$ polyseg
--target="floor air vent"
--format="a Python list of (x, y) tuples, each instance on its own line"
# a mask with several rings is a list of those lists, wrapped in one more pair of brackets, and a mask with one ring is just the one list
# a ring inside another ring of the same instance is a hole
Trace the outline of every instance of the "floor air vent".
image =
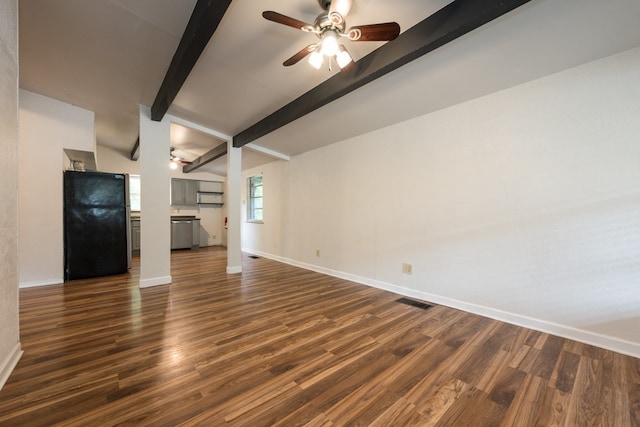
[(259, 259), (259, 257), (254, 255), (249, 255), (248, 257), (252, 259)]
[(431, 305), (423, 302), (421, 302), (406, 298), (401, 298), (395, 301), (402, 304), (408, 305), (426, 310), (434, 306)]

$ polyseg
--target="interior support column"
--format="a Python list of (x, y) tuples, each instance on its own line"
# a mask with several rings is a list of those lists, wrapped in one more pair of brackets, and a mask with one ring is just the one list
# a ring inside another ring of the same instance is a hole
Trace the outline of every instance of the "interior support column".
[(242, 148), (237, 148), (233, 147), (233, 141), (229, 139), (227, 150), (227, 177), (226, 200), (228, 220), (227, 239), (227, 265), (226, 270), (228, 274), (242, 273), (241, 246), (241, 191), (242, 185), (241, 166)]
[(169, 156), (170, 148), (170, 120), (166, 117), (159, 121), (152, 121), (149, 107), (140, 106), (140, 168), (141, 200), (141, 239), (140, 262), (140, 288), (167, 284), (171, 283), (170, 254), (170, 212), (169, 208), (170, 190)]

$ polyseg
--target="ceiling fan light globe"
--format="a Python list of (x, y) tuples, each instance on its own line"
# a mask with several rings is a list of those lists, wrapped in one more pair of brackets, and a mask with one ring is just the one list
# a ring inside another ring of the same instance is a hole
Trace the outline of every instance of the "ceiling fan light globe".
[(323, 38), (321, 49), (321, 53), (326, 56), (332, 57), (337, 54), (339, 50), (339, 46), (337, 40), (335, 32), (331, 31), (326, 31)]
[(352, 58), (349, 53), (345, 50), (340, 49), (342, 50), (336, 55), (336, 61), (341, 70), (342, 69), (352, 62)]
[(323, 61), (323, 55), (317, 51), (313, 51), (309, 57), (308, 61), (310, 65), (319, 70), (322, 65)]
[(178, 164), (176, 162), (172, 161), (170, 163), (170, 169), (175, 170), (178, 168)]

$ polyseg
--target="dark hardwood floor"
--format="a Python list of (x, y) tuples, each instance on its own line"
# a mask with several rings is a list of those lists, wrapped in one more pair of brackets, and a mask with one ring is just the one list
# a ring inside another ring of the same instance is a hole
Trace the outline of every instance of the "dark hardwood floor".
[(21, 334), (24, 355), (0, 394), (0, 426), (222, 425), (281, 426), (309, 425), (424, 426), (640, 426), (640, 363), (638, 359), (440, 306), (425, 309), (397, 302), (401, 296), (267, 260), (243, 257), (243, 275), (225, 275), (225, 252), (221, 247), (172, 253), (173, 285), (139, 290), (137, 264), (131, 274), (72, 282), (68, 284), (20, 290)]

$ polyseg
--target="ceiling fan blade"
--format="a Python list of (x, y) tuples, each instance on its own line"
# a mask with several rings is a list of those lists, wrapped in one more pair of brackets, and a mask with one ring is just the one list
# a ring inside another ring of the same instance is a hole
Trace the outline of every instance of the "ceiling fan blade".
[(313, 26), (304, 22), (273, 11), (265, 11), (261, 14), (265, 19), (288, 26), (305, 31), (309, 31), (309, 29), (313, 30)]
[(388, 22), (390, 23), (385, 23), (365, 25), (351, 27), (348, 32), (349, 39), (353, 41), (389, 41), (394, 39), (400, 34), (400, 27), (398, 23), (394, 22)]
[(282, 64), (285, 66), (290, 66), (295, 64), (304, 58), (312, 52), (317, 48), (317, 44), (312, 44), (307, 46), (298, 52), (288, 59)]
[[(329, 15), (332, 22), (337, 25), (342, 23), (349, 12), (352, 6), (352, 0), (332, 0), (330, 6), (329, 11)], [(334, 15), (337, 13), (339, 15)]]

